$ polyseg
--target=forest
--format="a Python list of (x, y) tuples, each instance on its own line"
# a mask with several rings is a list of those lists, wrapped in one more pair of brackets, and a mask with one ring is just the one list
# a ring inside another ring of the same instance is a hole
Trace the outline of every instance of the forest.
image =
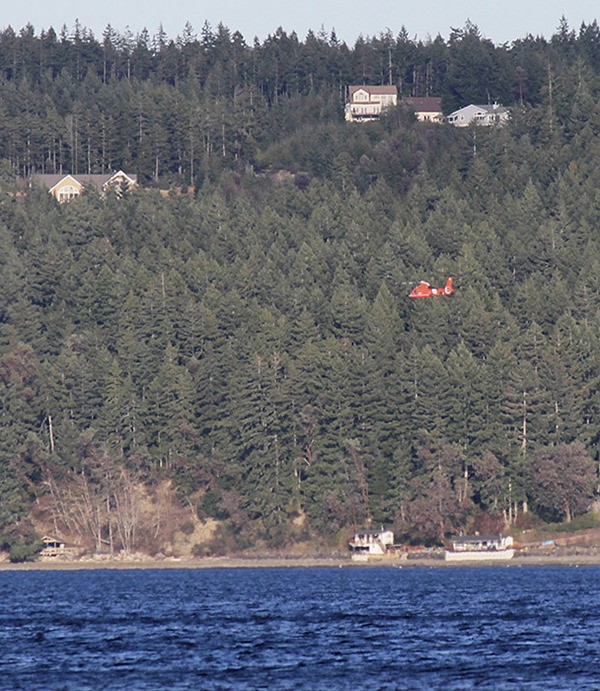
[[(39, 543), (34, 516), (45, 515), (47, 529), (76, 537), (91, 550), (157, 551), (161, 546), (160, 494), (165, 488), (200, 521), (215, 521), (216, 533), (196, 554), (230, 553), (259, 545), (281, 548), (303, 541), (333, 541), (357, 528), (386, 524), (405, 543), (433, 545), (458, 532), (498, 530), (540, 522), (569, 521), (591, 510), (597, 493), (600, 453), (600, 30), (595, 22), (573, 31), (562, 19), (550, 39), (530, 36), (496, 47), (471, 24), (426, 42), (387, 31), (349, 46), (323, 31), (299, 38), (282, 30), (250, 45), (237, 31), (205, 25), (198, 36), (189, 24), (178, 38), (105, 30), (100, 40), (82, 26), (36, 32), (32, 26), (0, 33), (0, 548), (22, 555)], [(497, 101), (511, 109), (510, 123), (499, 128), (420, 123), (402, 103), (375, 123), (344, 123), (343, 110), (348, 84), (396, 84), (400, 96), (441, 96), (445, 113), (466, 104)], [(65, 205), (26, 182), (34, 173), (119, 171), (138, 174), (139, 188), (103, 197), (91, 191)], [(421, 279), (441, 286), (451, 274), (457, 290), (449, 299), (409, 300), (406, 295)]]

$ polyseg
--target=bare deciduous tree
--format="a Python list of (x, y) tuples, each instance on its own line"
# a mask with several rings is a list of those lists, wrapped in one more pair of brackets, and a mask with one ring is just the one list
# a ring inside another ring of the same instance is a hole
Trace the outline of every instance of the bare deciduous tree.
[(576, 442), (543, 449), (533, 454), (527, 470), (527, 489), (538, 510), (555, 520), (565, 520), (569, 523), (574, 516), (583, 513), (589, 509), (592, 500), (594, 488), (597, 480), (594, 463), (581, 443)]

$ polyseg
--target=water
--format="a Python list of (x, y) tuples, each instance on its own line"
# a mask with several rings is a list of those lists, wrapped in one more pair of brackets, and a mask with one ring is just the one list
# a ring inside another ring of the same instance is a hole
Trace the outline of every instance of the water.
[(472, 568), (304, 568), (179, 570), (0, 571), (0, 689), (129, 689), (328, 689), (600, 689), (600, 567), (502, 567)]

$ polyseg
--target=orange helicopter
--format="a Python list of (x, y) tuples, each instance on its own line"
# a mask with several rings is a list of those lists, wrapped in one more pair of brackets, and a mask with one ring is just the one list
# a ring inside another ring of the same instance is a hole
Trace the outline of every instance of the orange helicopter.
[(410, 293), (408, 297), (411, 298), (424, 298), (444, 296), (450, 296), (454, 293), (453, 277), (449, 277), (446, 282), (444, 287), (439, 288), (431, 287), (430, 284), (424, 281), (420, 282)]

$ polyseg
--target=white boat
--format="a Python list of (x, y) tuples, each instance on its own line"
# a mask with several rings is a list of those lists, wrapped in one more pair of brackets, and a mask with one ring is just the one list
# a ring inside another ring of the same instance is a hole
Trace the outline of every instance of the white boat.
[(514, 555), (513, 540), (512, 536), (504, 536), (500, 535), (488, 536), (472, 535), (474, 536), (457, 536), (452, 539), (452, 548), (445, 551), (445, 560), (456, 562), (479, 561), (503, 561), (512, 559)]

